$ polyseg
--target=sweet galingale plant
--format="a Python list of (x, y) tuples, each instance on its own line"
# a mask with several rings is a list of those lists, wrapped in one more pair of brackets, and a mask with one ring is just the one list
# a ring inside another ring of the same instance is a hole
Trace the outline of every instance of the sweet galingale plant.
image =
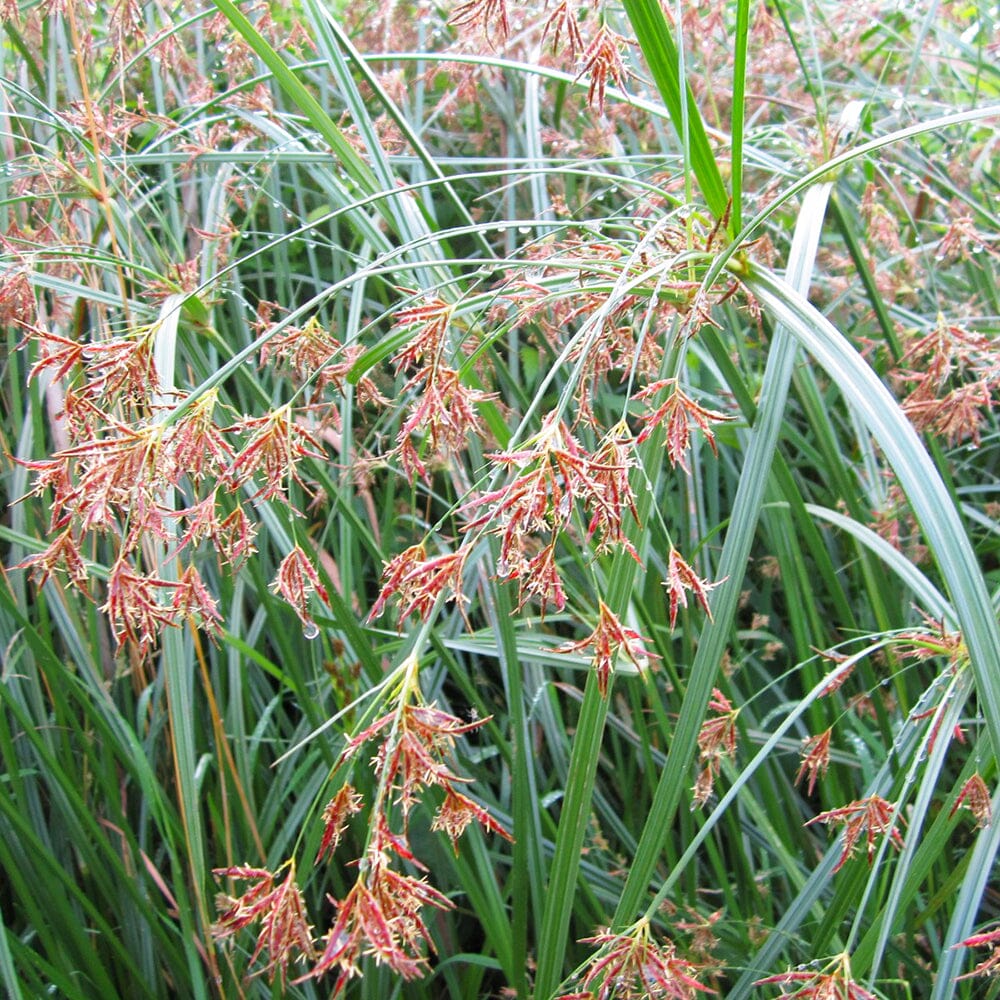
[(996, 10), (986, 4), (734, 3), (473, 0), (457, 3), (22, 2), (2, 2), (0, 313), (10, 351), (4, 390), (6, 522), (0, 859), (5, 869), (0, 975), (10, 996), (418, 996), (928, 998), (987, 996), (998, 966), (996, 751), (1000, 744), (1000, 630), (997, 623), (997, 435), (1000, 110)]

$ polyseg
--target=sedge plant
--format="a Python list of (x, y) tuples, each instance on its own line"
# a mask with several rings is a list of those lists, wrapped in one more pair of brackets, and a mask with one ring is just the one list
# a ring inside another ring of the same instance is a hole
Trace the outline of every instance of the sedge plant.
[(333, 2), (10, 0), (1, 4), (0, 322), (5, 339), (0, 716), (0, 981), (10, 997), (600, 997), (972, 998), (998, 993), (1000, 918), (995, 891), (1000, 690), (997, 427), (1000, 110), (996, 9), (988, 5), (652, 0)]

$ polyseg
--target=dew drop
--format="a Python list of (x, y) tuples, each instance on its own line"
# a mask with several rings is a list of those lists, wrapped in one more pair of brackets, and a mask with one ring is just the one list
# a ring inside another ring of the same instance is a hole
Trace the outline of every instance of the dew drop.
[(320, 631), (319, 626), (313, 621), (309, 621), (303, 625), (303, 636), (308, 640), (316, 639), (319, 635)]

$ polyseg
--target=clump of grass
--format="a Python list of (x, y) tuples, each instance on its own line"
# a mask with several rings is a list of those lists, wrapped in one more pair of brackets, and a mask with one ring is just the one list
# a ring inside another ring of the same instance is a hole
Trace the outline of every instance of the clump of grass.
[(2, 627), (0, 850), (5, 879), (0, 974), (10, 996), (357, 996), (680, 997), (972, 997), (996, 968), (996, 749), (1000, 744), (1000, 639), (996, 618), (997, 160), (994, 12), (819, 4), (518, 3), (390, 4), (334, 12), (323, 5), (88, 3), (0, 5), (4, 91), (0, 316), (7, 341), (3, 443), (8, 463)]

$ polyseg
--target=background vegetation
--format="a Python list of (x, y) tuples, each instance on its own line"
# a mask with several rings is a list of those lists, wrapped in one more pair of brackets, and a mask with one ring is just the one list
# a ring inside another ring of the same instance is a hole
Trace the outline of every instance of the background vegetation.
[(1000, 11), (979, 2), (504, 2), (366, 4), (8, 0), (0, 3), (0, 170), (4, 490), (0, 705), (0, 980), (8, 997), (527, 996), (984, 997), (997, 995), (996, 791), (1000, 720), (997, 392), (1000, 228)]

